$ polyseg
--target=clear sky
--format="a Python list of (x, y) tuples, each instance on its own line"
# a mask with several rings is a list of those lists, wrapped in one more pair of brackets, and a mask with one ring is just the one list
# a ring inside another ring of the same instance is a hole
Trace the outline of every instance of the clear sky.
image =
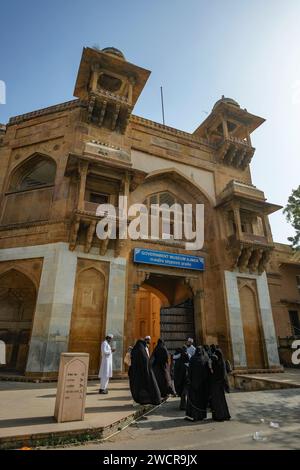
[[(0, 80), (6, 81), (7, 93), (6, 105), (0, 105), (0, 122), (5, 123), (9, 117), (72, 99), (75, 80), (83, 46), (116, 47), (122, 50), (128, 60), (153, 71), (133, 113), (161, 122), (160, 85), (164, 87), (166, 124), (190, 132), (196, 128), (222, 94), (235, 99), (250, 112), (266, 118), (266, 122), (252, 136), (253, 144), (257, 149), (252, 162), (253, 183), (263, 191), (270, 202), (285, 205), (292, 189), (300, 185), (300, 0), (77, 0), (0, 0)], [(280, 211), (270, 217), (275, 241), (286, 242), (286, 237), (294, 233)]]

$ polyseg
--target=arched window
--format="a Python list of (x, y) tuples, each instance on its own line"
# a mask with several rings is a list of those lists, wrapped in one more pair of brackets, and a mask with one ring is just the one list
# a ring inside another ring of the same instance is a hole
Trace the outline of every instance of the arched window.
[[(184, 234), (183, 220), (184, 208), (184, 202), (176, 197), (171, 193), (167, 191), (150, 195), (145, 199), (143, 203), (147, 208), (149, 214), (156, 212), (150, 207), (156, 204), (160, 206), (164, 205), (170, 208), (170, 210), (165, 210), (165, 212), (160, 211), (159, 214), (160, 221), (159, 222), (159, 234), (157, 238), (185, 239)], [(178, 237), (179, 233), (175, 226), (177, 220), (182, 220), (182, 236)], [(191, 224), (192, 229), (194, 222), (192, 216), (190, 221), (186, 221)], [(150, 226), (151, 224), (151, 218), (150, 220)], [(170, 235), (169, 237), (165, 235)], [(175, 208), (175, 210), (171, 208)]]
[(56, 163), (50, 158), (41, 154), (36, 154), (20, 165), (14, 170), (11, 176), (8, 189), (5, 195), (4, 208), (1, 224), (6, 225), (45, 220), (49, 218), (50, 211), (53, 197), (56, 169)]
[(37, 155), (36, 156), (27, 161), (16, 170), (11, 179), (9, 191), (22, 191), (31, 189), (40, 188), (46, 186), (54, 185), (56, 170), (56, 165), (53, 160), (43, 156)]

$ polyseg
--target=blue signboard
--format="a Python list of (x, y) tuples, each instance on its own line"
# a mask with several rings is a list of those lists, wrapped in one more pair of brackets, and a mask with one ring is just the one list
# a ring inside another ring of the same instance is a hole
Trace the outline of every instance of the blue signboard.
[(169, 267), (173, 267), (193, 270), (204, 271), (204, 258), (197, 256), (181, 254), (173, 253), (162, 251), (148, 250), (150, 249), (135, 248), (134, 250), (133, 259), (135, 263), (139, 263), (156, 265)]

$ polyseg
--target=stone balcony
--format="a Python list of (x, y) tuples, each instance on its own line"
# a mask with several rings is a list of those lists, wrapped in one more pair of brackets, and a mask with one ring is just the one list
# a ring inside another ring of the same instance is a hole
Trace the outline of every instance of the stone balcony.
[(87, 118), (88, 122), (94, 123), (100, 127), (104, 125), (112, 131), (118, 130), (122, 133), (124, 133), (126, 129), (133, 107), (129, 103), (127, 98), (105, 90), (99, 89), (96, 94), (91, 92), (88, 103)]
[[(112, 239), (108, 238), (104, 240), (97, 238), (96, 231), (98, 222), (108, 215), (106, 214), (97, 215), (96, 211), (99, 205), (100, 204), (84, 201), (84, 205), (83, 209), (76, 209), (73, 211), (70, 234), (69, 241), (69, 248), (72, 252), (79, 245), (84, 245), (84, 253), (89, 253), (92, 247), (95, 246), (99, 248), (99, 254), (104, 256), (109, 248), (114, 249), (114, 256), (119, 257), (123, 248), (126, 244), (127, 240), (120, 239), (118, 236), (119, 218), (118, 216), (112, 218), (116, 221), (117, 234), (116, 239)], [(117, 207), (115, 212), (118, 212)]]
[(230, 268), (242, 272), (261, 273), (265, 270), (274, 246), (272, 235), (268, 219), (268, 215), (281, 208), (280, 206), (267, 202), (264, 193), (251, 184), (232, 180), (227, 185), (220, 194), (217, 199), (217, 207), (222, 211), (226, 227), (225, 242), (229, 259), (231, 264)]
[(243, 140), (230, 136), (222, 140), (218, 147), (217, 153), (219, 161), (223, 163), (243, 170), (249, 165), (254, 154), (255, 150), (247, 141)]
[(249, 233), (242, 233), (239, 238), (235, 234), (228, 237), (227, 249), (231, 254), (233, 261), (232, 269), (237, 269), (241, 272), (259, 273), (260, 274), (265, 270), (274, 246), (275, 245), (264, 236), (256, 235)]

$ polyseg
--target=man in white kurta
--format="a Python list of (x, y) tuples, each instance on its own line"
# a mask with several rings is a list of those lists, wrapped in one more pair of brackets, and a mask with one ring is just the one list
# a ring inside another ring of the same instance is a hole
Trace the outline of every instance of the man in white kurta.
[(145, 346), (146, 352), (148, 356), (149, 357), (150, 357), (149, 346), (150, 348), (151, 342), (151, 337), (149, 336), (147, 336), (144, 338), (145, 344), (146, 342)]
[(193, 343), (194, 343), (194, 342), (193, 338), (188, 338), (186, 342), (187, 352), (188, 353), (190, 360), (191, 358), (195, 353), (196, 349)]
[(111, 342), (113, 338), (113, 335), (109, 334), (101, 344), (101, 363), (99, 372), (98, 376), (100, 379), (100, 387), (99, 394), (108, 394), (107, 386), (108, 387), (109, 380), (112, 376), (112, 354), (115, 350), (111, 348)]

